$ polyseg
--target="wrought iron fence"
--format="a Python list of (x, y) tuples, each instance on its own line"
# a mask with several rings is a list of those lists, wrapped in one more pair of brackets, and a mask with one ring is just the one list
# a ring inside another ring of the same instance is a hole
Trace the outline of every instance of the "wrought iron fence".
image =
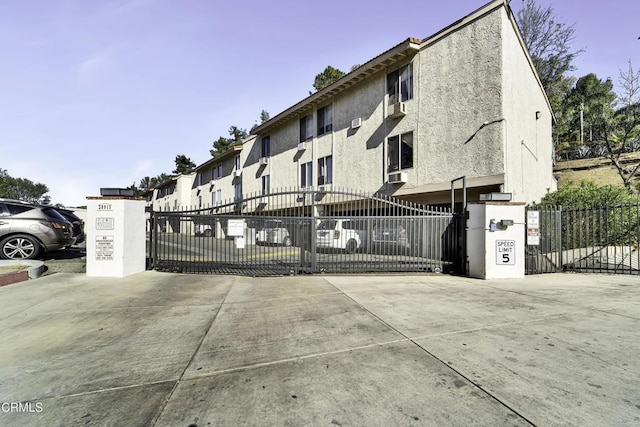
[(640, 274), (640, 259), (638, 251), (638, 245), (640, 233), (640, 203), (636, 201), (631, 203), (602, 206), (588, 206), (580, 208), (564, 209), (557, 207), (534, 208), (540, 212), (540, 245), (527, 245), (526, 273), (531, 274), (560, 271), (594, 272), (624, 274)]
[(202, 208), (150, 212), (149, 267), (161, 270), (200, 273), (225, 273), (259, 275), (312, 273), (340, 273), (418, 271), (442, 272), (461, 269), (460, 229), (457, 216), (446, 208), (432, 208), (381, 196), (371, 196), (347, 190), (286, 189), (268, 194), (253, 194), (240, 199)]

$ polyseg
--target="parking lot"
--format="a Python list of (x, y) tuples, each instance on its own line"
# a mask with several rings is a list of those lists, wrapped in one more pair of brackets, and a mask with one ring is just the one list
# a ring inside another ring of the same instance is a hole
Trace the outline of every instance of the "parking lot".
[(0, 358), (0, 425), (48, 426), (57, 425), (156, 425), (160, 426), (259, 425), (636, 425), (640, 422), (640, 299), (637, 277), (622, 276), (562, 274), (529, 276), (519, 280), (483, 281), (444, 275), (318, 276), (259, 278), (173, 274), (149, 271), (125, 278), (88, 278), (84, 275), (58, 273), (0, 289), (0, 340), (4, 346)]

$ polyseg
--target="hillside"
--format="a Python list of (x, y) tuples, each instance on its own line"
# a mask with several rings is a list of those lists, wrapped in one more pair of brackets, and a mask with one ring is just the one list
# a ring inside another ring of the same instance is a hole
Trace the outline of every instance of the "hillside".
[[(616, 169), (608, 158), (601, 157), (567, 161), (558, 162), (554, 168), (554, 175), (558, 181), (558, 186), (560, 187), (570, 181), (576, 183), (582, 180), (588, 181), (592, 181), (597, 184), (602, 185), (608, 184), (623, 187), (623, 183)], [(625, 153), (621, 157), (624, 163), (640, 161), (640, 152)]]

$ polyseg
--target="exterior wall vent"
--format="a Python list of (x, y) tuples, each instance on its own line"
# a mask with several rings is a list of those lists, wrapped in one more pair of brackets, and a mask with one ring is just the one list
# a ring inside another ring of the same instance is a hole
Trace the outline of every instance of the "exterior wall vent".
[(351, 127), (352, 129), (356, 129), (360, 127), (362, 124), (362, 118), (361, 117), (354, 119), (351, 123)]
[(269, 160), (269, 158), (267, 157), (261, 157), (259, 160), (259, 164), (262, 165), (267, 165)]

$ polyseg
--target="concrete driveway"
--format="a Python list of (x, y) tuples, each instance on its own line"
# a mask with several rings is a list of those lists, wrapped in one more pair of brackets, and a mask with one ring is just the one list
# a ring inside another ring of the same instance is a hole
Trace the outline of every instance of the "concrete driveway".
[(400, 425), (567, 425), (640, 425), (640, 282), (637, 277), (565, 274), (529, 276), (521, 280), (485, 281), (441, 275), (391, 276), (320, 276), (261, 278), (186, 275), (147, 272), (123, 279), (97, 279), (78, 274), (56, 274), (0, 288), (0, 425), (49, 426), (86, 426), (341, 425), (393, 426)]

